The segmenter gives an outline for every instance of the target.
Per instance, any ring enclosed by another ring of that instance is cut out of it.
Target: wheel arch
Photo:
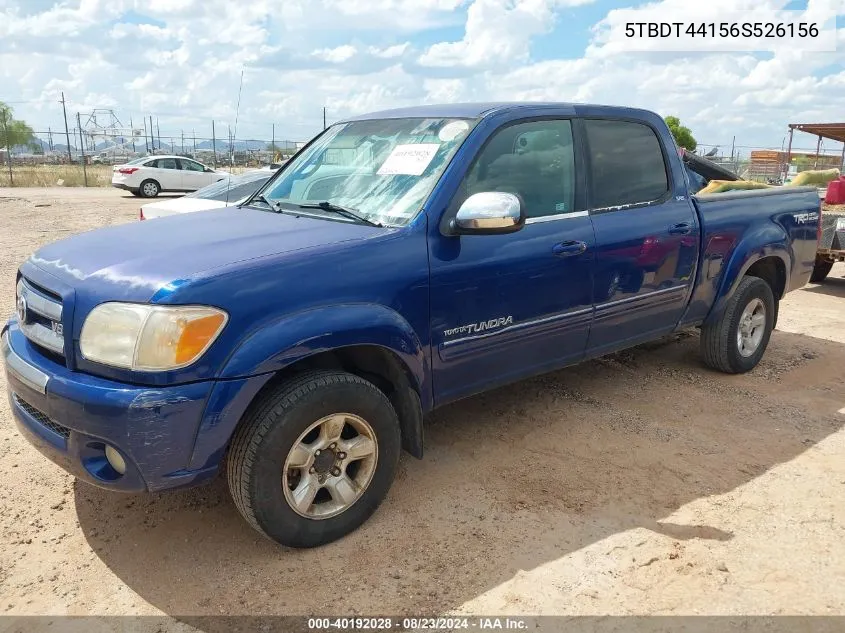
[[[423,412],[431,408],[431,390],[428,378],[428,360],[418,336],[403,317],[389,308],[374,304],[350,304],[317,308],[285,316],[259,328],[244,338],[228,359],[218,376],[221,380],[261,376],[266,380],[249,400],[249,404],[227,431],[227,444],[247,411],[271,389],[296,374],[315,369],[339,369],[361,377],[375,384],[390,400],[399,417],[403,448],[416,457],[423,457]]]
[[[780,300],[787,291],[788,272],[791,268],[791,255],[786,244],[780,241],[753,246],[754,240],[746,240],[736,250],[729,264],[724,271],[714,303],[703,323],[712,323],[719,319],[730,299],[735,293],[743,278],[747,276],[752,276],[760,278],[767,282],[771,288],[774,296],[776,307],[775,319],[777,319],[777,306]]]
[[[250,407],[260,401],[264,395],[297,375],[315,370],[339,370],[355,375],[372,383],[386,396],[393,406],[399,419],[403,450],[420,459],[423,454],[423,415],[420,395],[410,369],[394,351],[380,345],[368,344],[355,344],[318,352],[305,356],[276,372],[252,400]]]

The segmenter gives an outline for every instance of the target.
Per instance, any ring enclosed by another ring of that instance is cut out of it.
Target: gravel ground
[[[690,332],[463,401],[437,412],[428,422],[425,460],[403,457],[398,478],[381,510],[361,529],[339,542],[311,551],[284,550],[258,537],[237,514],[222,480],[197,490],[128,497],[76,482],[34,451],[15,431],[5,398],[0,405],[0,614],[167,614],[184,618],[208,614],[583,614],[845,614],[845,380],[845,266],[838,264],[827,282],[791,293],[782,304],[779,327],[759,368],[744,376],[727,376],[704,369],[697,358],[698,335]],[[0,314],[12,313],[16,265],[42,244],[94,227],[136,220],[140,200],[113,189],[0,189]]]

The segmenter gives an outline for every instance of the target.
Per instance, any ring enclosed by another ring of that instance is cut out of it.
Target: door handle
[[[669,235],[685,235],[689,234],[692,230],[692,226],[688,223],[679,223],[669,227]]]
[[[554,255],[558,257],[567,257],[579,255],[585,252],[587,248],[587,243],[580,241],[571,240],[569,241],[565,241],[554,246],[553,251]]]

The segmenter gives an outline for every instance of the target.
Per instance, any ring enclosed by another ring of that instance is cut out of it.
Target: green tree
[[[0,147],[10,149],[18,145],[25,145],[33,148],[36,146],[34,134],[32,128],[23,121],[13,119],[13,108],[0,101]]]
[[[693,136],[690,129],[681,125],[679,118],[674,116],[666,116],[665,120],[678,146],[683,148],[691,152],[696,150],[697,142]]]

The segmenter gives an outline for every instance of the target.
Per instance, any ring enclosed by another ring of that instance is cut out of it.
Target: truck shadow
[[[826,295],[836,297],[845,298],[845,278],[828,276],[823,283],[814,285],[809,285],[802,289],[803,291],[813,293]]]
[[[831,368],[845,362],[845,345],[777,331],[762,364],[751,375],[727,376],[704,369],[698,360],[698,335],[684,334],[471,398],[440,410],[428,421],[425,460],[403,457],[397,479],[384,505],[366,525],[343,540],[315,550],[282,549],[258,536],[237,514],[222,478],[201,489],[146,496],[124,496],[75,483],[76,511],[87,541],[105,565],[131,589],[155,607],[186,622],[214,629],[213,620],[192,620],[192,616],[228,614],[369,615],[432,615],[454,609],[526,571],[552,562],[620,533],[637,529],[663,549],[667,561],[675,543],[691,539],[730,540],[734,535],[723,525],[704,525],[672,515],[680,508],[701,498],[727,493],[795,457],[841,428],[845,386]],[[640,552],[624,544],[599,553],[625,566]],[[561,591],[562,599],[578,598],[577,591]],[[583,575],[593,573],[579,557]]]

